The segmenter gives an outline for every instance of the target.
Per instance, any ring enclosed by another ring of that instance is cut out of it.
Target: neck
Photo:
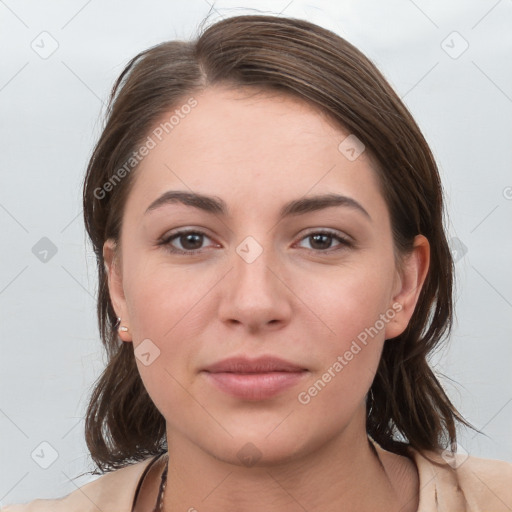
[[[295,512],[299,510],[324,511],[364,512],[372,510],[405,512],[416,509],[417,501],[412,502],[401,481],[404,466],[399,467],[399,456],[392,454],[381,459],[374,452],[365,432],[354,434],[348,429],[327,443],[307,455],[284,462],[247,467],[227,461],[219,460],[175,432],[168,432],[168,443],[170,456],[163,512],[173,512],[177,510],[218,512],[232,509],[235,502],[237,512],[254,512],[264,510],[270,512]]]

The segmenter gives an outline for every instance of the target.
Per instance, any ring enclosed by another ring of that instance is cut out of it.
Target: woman
[[[109,361],[92,394],[86,418],[86,442],[102,476],[60,500],[39,500],[4,510],[41,511],[263,510],[284,512],[300,510],[389,511],[503,511],[512,509],[512,464],[455,454],[457,422],[470,426],[454,408],[428,364],[426,358],[451,330],[453,265],[443,226],[442,189],[433,156],[411,115],[373,64],[349,43],[333,33],[305,21],[257,15],[232,17],[207,28],[195,42],[170,41],[141,53],[130,62],[113,88],[107,123],[89,163],[84,189],[84,220],[96,252],[99,274],[98,317]]]

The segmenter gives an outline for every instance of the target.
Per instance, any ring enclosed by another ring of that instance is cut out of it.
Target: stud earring
[[[128,327],[124,326],[120,326],[121,320],[121,318],[119,317],[117,317],[117,321],[116,326],[117,329],[122,332],[126,332],[128,331]]]

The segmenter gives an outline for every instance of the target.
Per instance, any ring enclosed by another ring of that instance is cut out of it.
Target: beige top
[[[427,457],[442,464],[442,467],[435,465],[417,451],[409,447],[409,451],[417,466],[419,477],[419,503],[418,512],[512,512],[512,463],[469,456],[457,455],[455,460],[445,461],[440,454],[433,452],[423,452]],[[144,461],[103,475],[62,498],[55,500],[36,500],[24,505],[11,505],[3,508],[1,512],[131,512],[136,491],[145,469],[155,458],[149,458]],[[380,455],[386,453],[377,443],[370,438]]]

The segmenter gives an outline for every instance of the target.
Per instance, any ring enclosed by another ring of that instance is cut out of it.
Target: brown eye
[[[203,240],[203,235],[198,233],[185,233],[187,234],[182,234],[175,238],[181,243],[183,250],[196,250],[202,246]]]
[[[326,231],[320,231],[316,232],[311,232],[300,240],[309,240],[310,247],[309,249],[316,252],[326,252],[330,250],[334,251],[352,245],[350,241],[336,232]],[[336,241],[339,243],[335,246],[331,245]]]
[[[160,241],[159,244],[165,246],[171,253],[186,254],[194,254],[202,251],[205,239],[211,240],[205,233],[195,230],[183,230],[174,233]]]

